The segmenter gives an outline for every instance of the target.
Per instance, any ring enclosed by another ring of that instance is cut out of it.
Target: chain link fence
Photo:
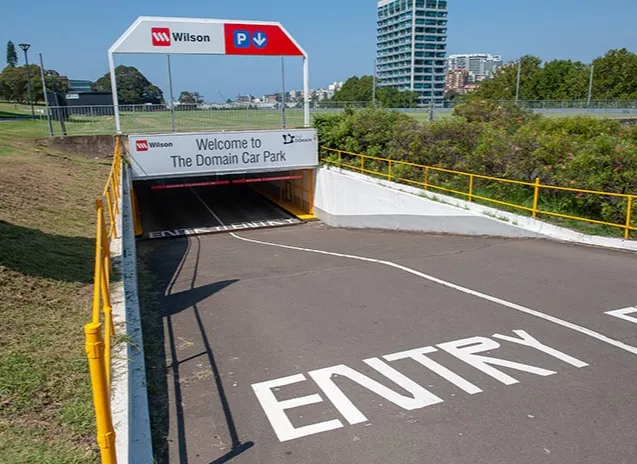
[[[180,105],[172,108],[168,105],[119,105],[122,131],[127,134],[140,133],[161,133],[168,132],[278,129],[284,127],[294,128],[303,126],[304,117],[302,104],[287,105],[283,110],[280,105],[269,106],[225,104]],[[50,107],[51,126],[49,126],[46,113],[39,115],[36,122],[41,127],[42,135],[73,135],[111,134],[115,132],[114,106],[78,106]],[[599,115],[604,117],[627,118],[637,117],[637,101],[578,101],[519,101],[518,106],[549,116]],[[441,120],[452,116],[454,107],[463,101],[447,101],[434,107],[398,108],[393,110],[410,114],[422,122]],[[375,106],[370,102],[340,102],[325,101],[312,103],[311,114],[337,113],[347,108],[362,108]],[[502,101],[497,103],[515,103]]]

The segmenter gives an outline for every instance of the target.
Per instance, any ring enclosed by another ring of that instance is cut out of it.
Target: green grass
[[[228,109],[227,110],[175,111],[175,127],[177,132],[261,129],[281,129],[281,115],[278,110]],[[170,111],[148,112],[139,108],[134,111],[125,111],[120,114],[122,131],[126,134],[172,132],[172,117]],[[100,115],[97,107],[94,114],[84,115],[72,115],[65,123],[64,129],[67,135],[98,134],[113,134],[115,130],[114,115]],[[20,120],[0,122],[0,129],[11,134],[37,137],[49,135],[49,126],[45,117],[38,115],[35,121]],[[304,113],[302,109],[286,109],[286,127],[302,127],[304,122]],[[9,103],[0,103],[0,118],[3,112],[24,115],[30,113],[30,107],[21,104],[14,110],[14,105]],[[420,111],[405,113],[423,123],[429,122],[429,111],[425,108]],[[449,120],[452,116],[452,112],[435,112],[434,121]],[[630,118],[630,115],[618,114],[589,114],[595,117],[618,118]],[[63,135],[63,130],[60,121],[52,121],[54,135]],[[563,113],[549,113],[546,117],[557,117],[576,116],[576,114]],[[582,111],[581,115],[588,114]]]
[[[176,129],[178,132],[195,131],[237,130],[254,129],[281,129],[281,112],[270,110],[233,110],[175,112]],[[126,134],[172,132],[172,120],[170,112],[136,112],[121,112],[121,123],[122,131]],[[67,135],[98,134],[113,134],[115,130],[115,116],[81,115],[72,115],[64,124]],[[48,120],[39,118],[35,120],[21,120],[0,122],[0,130],[9,134],[36,137],[41,137],[49,134]],[[286,113],[286,127],[302,127],[304,120],[303,109],[289,109]],[[52,121],[54,135],[63,135],[62,128],[59,121]]]
[[[0,326],[0,463],[14,464],[29,463],[95,463],[99,459],[96,450],[92,400],[84,347],[83,326],[90,318],[91,283],[94,240],[94,217],[91,198],[98,195],[109,169],[107,161],[53,151],[38,140],[15,136],[2,131],[0,135],[0,282],[0,300],[2,304],[2,322]]]
[[[30,105],[21,104],[10,102],[0,102],[0,118],[22,117],[31,115],[31,109]],[[37,114],[45,106],[39,105],[34,105],[34,109]]]

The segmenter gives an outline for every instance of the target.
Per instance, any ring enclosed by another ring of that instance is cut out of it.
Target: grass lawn
[[[94,463],[99,460],[96,449],[92,400],[84,345],[83,326],[90,318],[91,283],[93,270],[94,218],[92,198],[99,194],[109,170],[108,161],[61,153],[48,148],[39,140],[13,134],[32,134],[31,120],[11,123],[16,130],[8,134],[0,124],[0,294],[2,321],[0,325],[0,463],[70,463]]]
[[[10,102],[0,102],[0,118],[4,118],[19,117],[27,116],[31,114],[31,109],[30,105],[27,105]],[[40,109],[46,108],[44,106],[36,105],[35,104],[34,109],[37,114]]]

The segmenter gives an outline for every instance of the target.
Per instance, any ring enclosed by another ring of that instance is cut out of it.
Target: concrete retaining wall
[[[417,188],[331,167],[323,167],[317,171],[315,198],[315,214],[325,223],[336,227],[359,228],[371,228],[457,234],[508,237],[544,237],[585,244],[627,250],[637,251],[637,242],[605,237],[591,236],[559,227],[528,217],[506,212]]]
[[[113,303],[113,315],[117,334],[125,336],[126,341],[114,346],[111,405],[115,430],[117,461],[121,464],[153,464],[153,459],[149,413],[141,320],[138,292],[136,256],[136,247],[130,191],[131,180],[128,168],[124,167],[122,175],[121,198],[121,216],[118,222],[118,234],[117,247],[112,251],[117,260],[122,279],[122,285],[118,288],[116,299]]]

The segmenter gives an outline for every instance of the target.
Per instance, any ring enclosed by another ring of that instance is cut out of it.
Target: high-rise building
[[[448,59],[448,69],[466,69],[475,76],[475,80],[479,81],[492,78],[496,70],[503,65],[502,57],[498,55],[484,54],[458,54],[450,55]]]
[[[396,88],[400,90],[410,90],[419,94],[419,104],[429,104],[432,100],[436,103],[442,103],[444,96],[446,61],[447,21],[447,0],[379,0],[377,6],[377,74],[379,86]]]

